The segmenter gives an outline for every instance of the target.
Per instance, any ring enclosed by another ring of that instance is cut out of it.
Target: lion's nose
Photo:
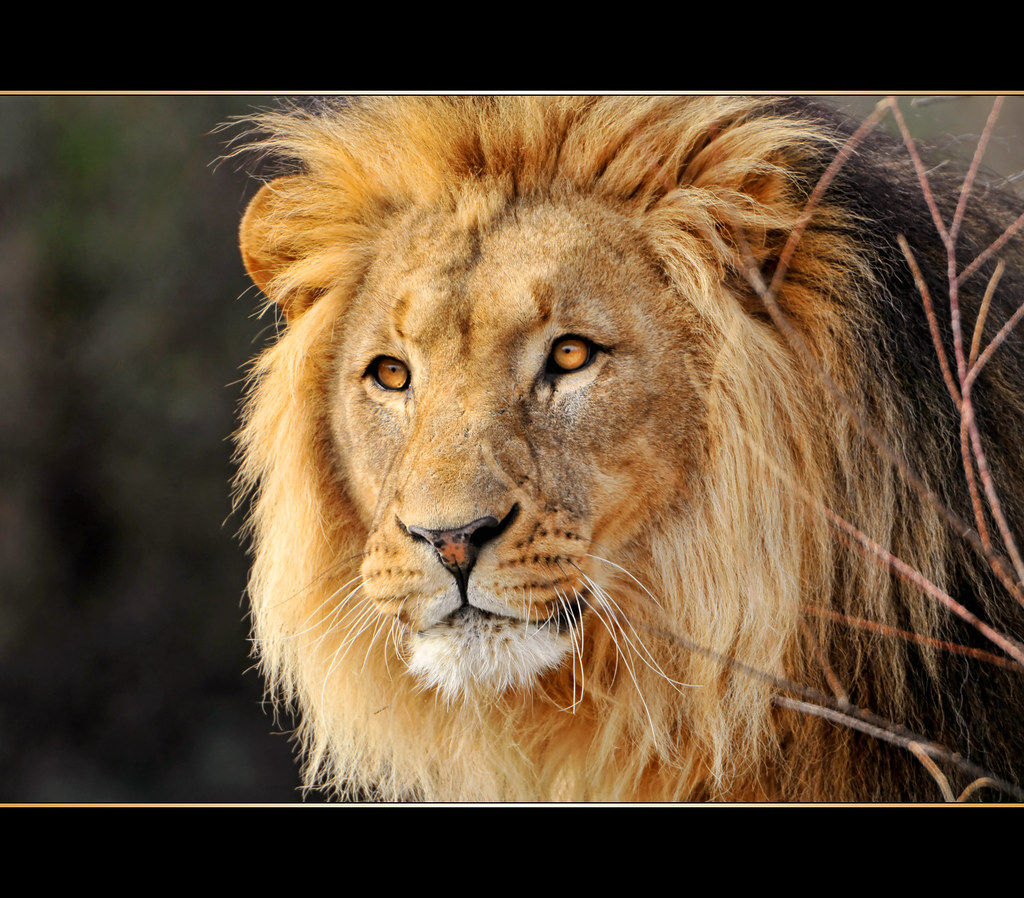
[[[402,523],[403,528],[414,538],[427,542],[435,549],[443,566],[450,571],[457,581],[463,600],[466,601],[466,589],[470,573],[476,561],[480,547],[496,538],[508,528],[518,512],[518,504],[514,506],[500,521],[493,515],[484,516],[460,527],[449,529],[431,529]]]

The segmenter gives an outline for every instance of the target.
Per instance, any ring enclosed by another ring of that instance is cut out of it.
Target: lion
[[[948,389],[933,331],[949,360],[956,354],[945,251],[906,149],[880,132],[858,137],[842,164],[833,164],[854,130],[835,112],[799,99],[700,97],[386,97],[308,102],[257,115],[246,148],[279,167],[248,205],[239,236],[246,270],[280,316],[280,337],[255,360],[239,433],[238,495],[251,497],[251,605],[255,649],[272,694],[295,712],[306,786],[351,799],[453,801],[937,800],[944,795],[1019,799],[1023,769],[1020,581],[995,516],[1019,526],[1024,512],[1024,343],[1010,334],[971,381],[972,414],[1002,505],[977,521],[961,448],[970,429]],[[968,326],[987,313],[986,343],[1024,297],[1021,241],[1014,237],[959,286],[957,313]],[[962,268],[1016,216],[1017,198],[993,188],[974,198],[957,237]],[[948,223],[961,182],[950,165],[929,175]]]

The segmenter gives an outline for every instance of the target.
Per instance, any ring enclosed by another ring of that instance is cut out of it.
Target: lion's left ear
[[[296,196],[302,176],[283,176],[263,185],[248,205],[240,226],[239,238],[241,255],[249,276],[260,290],[280,307],[289,320],[294,319],[312,303],[318,293],[315,289],[289,284],[286,279],[278,277],[300,257],[289,244],[288,236],[291,230],[288,226],[292,211],[296,206]]]

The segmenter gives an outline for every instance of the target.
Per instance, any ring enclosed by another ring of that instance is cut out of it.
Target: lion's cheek
[[[394,469],[395,462],[404,450],[405,434],[394,416],[376,410],[369,414],[364,402],[350,402],[335,410],[330,423],[331,435],[329,452],[333,456],[340,480],[355,505],[365,526],[371,527],[382,504],[387,502],[387,473]]]
[[[600,445],[590,445],[580,450],[580,457],[591,459],[587,464],[578,464],[564,482],[575,480],[577,490],[587,496],[587,519],[591,538],[609,552],[637,538],[652,519],[667,509],[678,509],[697,495],[704,451],[701,446],[699,423],[683,424],[675,420],[662,421],[655,415],[637,417],[635,426],[601,434]],[[646,510],[643,515],[636,515],[637,507]]]

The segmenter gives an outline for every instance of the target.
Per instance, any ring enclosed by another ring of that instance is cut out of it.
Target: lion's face
[[[361,591],[379,612],[400,622],[400,651],[421,679],[449,696],[478,686],[490,690],[528,686],[540,673],[559,666],[592,624],[589,609],[607,600],[601,584],[620,576],[632,546],[642,545],[653,521],[686,500],[701,444],[701,411],[685,346],[679,345],[680,315],[631,223],[593,200],[577,200],[464,223],[465,210],[407,214],[385,234],[362,287],[337,328],[336,385],[331,416],[334,445],[352,496],[367,527]]]

